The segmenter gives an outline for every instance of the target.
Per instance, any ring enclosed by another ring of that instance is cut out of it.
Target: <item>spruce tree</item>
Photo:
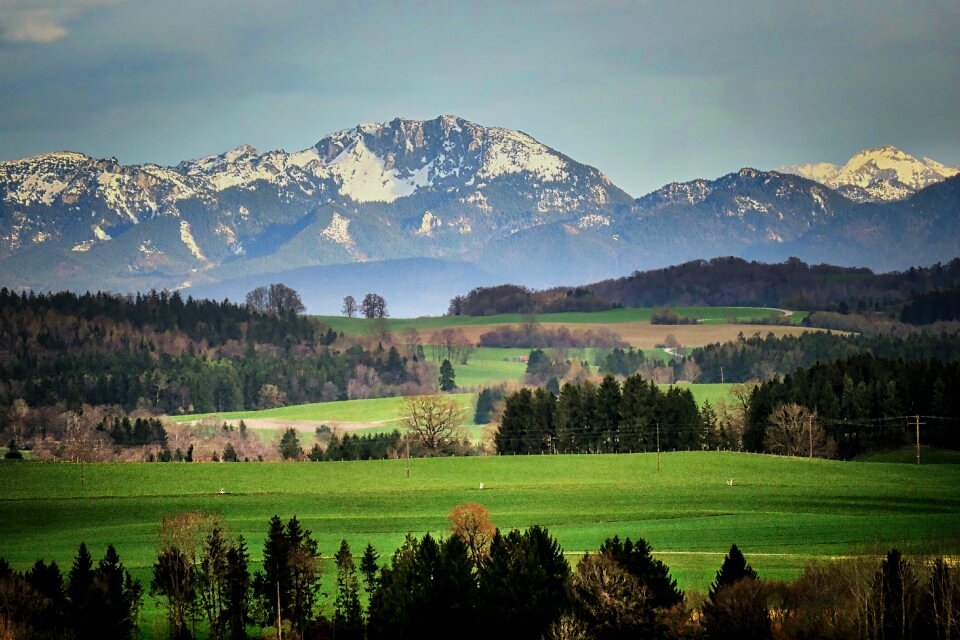
[[[227,552],[227,570],[225,578],[226,588],[226,600],[224,610],[228,637],[232,640],[242,640],[247,637],[246,626],[249,620],[249,599],[251,588],[251,579],[248,567],[249,558],[246,545],[243,536],[238,536],[236,543]]]
[[[334,627],[337,638],[344,640],[364,640],[364,626],[360,596],[360,589],[353,557],[348,542],[343,538],[339,549],[334,557],[336,566],[337,576],[336,580],[337,590],[334,607]]]
[[[365,590],[369,599],[376,588],[377,584],[378,561],[379,555],[373,546],[369,542],[364,551],[361,561],[360,570],[364,578]]]
[[[455,371],[449,359],[444,359],[440,367],[440,373],[439,382],[440,390],[444,392],[450,392],[456,388],[455,377]]]
[[[668,608],[683,602],[683,593],[669,574],[669,569],[663,562],[652,557],[652,547],[641,537],[634,544],[628,536],[624,542],[615,536],[604,541],[599,550],[600,554],[606,554],[618,565],[635,578],[647,590],[649,606],[653,608]]]
[[[758,579],[758,576],[751,566],[747,564],[744,556],[736,544],[733,544],[716,575],[715,581],[712,584],[708,596],[712,600],[718,592],[725,587],[733,584],[744,578]]]
[[[88,614],[91,603],[94,576],[93,561],[85,544],[81,542],[78,551],[68,575],[67,594],[69,601],[69,610],[70,625],[79,637],[93,637],[89,635],[96,632],[97,622]]]

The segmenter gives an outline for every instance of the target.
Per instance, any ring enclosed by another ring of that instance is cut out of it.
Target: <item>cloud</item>
[[[68,23],[85,11],[95,7],[117,4],[125,0],[35,0],[31,1],[17,0],[0,0],[0,39],[12,43],[48,44],[69,36]]]
[[[69,12],[55,12],[50,9],[32,9],[11,12],[4,17],[3,32],[3,39],[9,42],[18,43],[37,43],[44,44],[56,41],[66,36],[68,32],[64,23],[71,16]]]

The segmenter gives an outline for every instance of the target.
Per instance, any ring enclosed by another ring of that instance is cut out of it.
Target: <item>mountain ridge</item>
[[[960,173],[960,167],[949,167],[928,158],[918,159],[890,144],[872,148],[864,149],[854,154],[842,167],[824,162],[783,167],[779,171],[803,176],[835,189],[850,199],[860,202],[879,202],[901,200],[924,188]]]
[[[696,259],[733,255],[771,260],[828,255],[843,263],[846,255],[870,268],[889,269],[958,256],[957,201],[949,187],[932,196],[922,189],[904,199],[887,203],[855,202],[844,192],[791,173],[744,168],[717,178],[669,184],[639,198],[632,198],[596,168],[581,163],[519,131],[479,125],[452,115],[428,120],[395,120],[338,130],[300,151],[260,151],[248,145],[166,167],[154,164],[122,165],[114,158],[98,159],[75,152],[58,152],[0,164],[0,285],[21,289],[102,288],[122,291],[200,287],[303,270],[394,260],[400,270],[413,258],[476,264],[482,273],[510,280],[520,272],[532,287],[579,282]],[[891,242],[893,231],[904,235],[904,242]],[[450,270],[465,277],[469,270]]]

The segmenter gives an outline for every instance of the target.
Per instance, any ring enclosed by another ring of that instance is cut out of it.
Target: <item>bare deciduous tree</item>
[[[828,437],[819,421],[815,411],[794,403],[786,403],[777,406],[770,415],[769,422],[764,439],[764,449],[771,453],[794,456],[801,455],[808,455],[822,457],[831,457],[835,452],[835,444]]]
[[[348,295],[343,298],[342,314],[349,318],[353,318],[357,312],[357,304],[355,300],[352,295]]]
[[[360,305],[360,310],[366,318],[384,318],[388,316],[385,299],[380,295],[373,293],[367,293]]]
[[[446,451],[462,439],[462,425],[465,413],[463,407],[455,400],[446,398],[442,395],[423,395],[406,397],[403,407],[404,415],[401,422],[408,435],[414,439],[429,453],[433,454]]]
[[[290,312],[301,313],[306,309],[297,291],[281,283],[276,283],[265,287],[258,287],[246,294],[246,303],[248,307],[262,313],[285,314]]]

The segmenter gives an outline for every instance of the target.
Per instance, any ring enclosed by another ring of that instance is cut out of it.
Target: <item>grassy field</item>
[[[314,534],[324,554],[327,579],[334,573],[329,560],[343,537],[358,551],[371,542],[387,559],[407,533],[444,535],[448,528],[447,515],[455,505],[470,501],[486,504],[499,528],[546,525],[575,563],[578,556],[612,534],[647,538],[684,589],[706,590],[730,544],[737,543],[763,578],[790,579],[808,560],[882,551],[894,546],[914,552],[960,553],[960,466],[854,463],[713,452],[663,454],[658,472],[656,454],[415,459],[405,460],[328,463],[170,464],[83,464],[0,463],[0,555],[22,569],[41,557],[68,568],[80,541],[86,542],[97,560],[108,543],[116,546],[126,566],[147,585],[155,554],[157,525],[162,517],[189,510],[221,514],[232,532],[246,537],[254,563],[259,561],[269,518],[298,516]],[[150,598],[144,611],[144,637],[163,637],[163,618]]]
[[[175,416],[170,419],[179,422],[187,422],[213,416],[230,421],[261,419],[270,419],[278,421],[341,422],[350,423],[395,422],[401,413],[403,401],[401,397],[340,401],[321,403],[311,403],[254,411],[243,411]],[[460,402],[467,410],[472,407],[473,395],[465,393],[448,396]]]
[[[409,328],[414,328],[422,333],[449,327],[467,327],[474,325],[516,324],[525,321],[522,314],[501,314],[486,316],[448,316],[409,318],[390,318],[386,320],[393,333]],[[625,308],[596,312],[579,312],[544,314],[536,316],[537,321],[546,324],[598,324],[649,323],[654,308]],[[671,307],[679,316],[695,318],[704,324],[726,323],[734,317],[741,322],[752,322],[783,317],[783,312],[777,309],[738,307]],[[335,330],[354,335],[360,335],[371,332],[376,327],[376,321],[363,318],[348,318],[341,316],[317,316],[320,320],[329,325]]]
[[[882,462],[916,464],[916,449],[912,447],[905,447],[900,449],[865,454],[857,458],[858,461],[867,462]],[[960,451],[953,451],[922,446],[920,453],[921,464],[960,464]]]
[[[498,527],[525,527],[536,523],[548,526],[568,552],[594,549],[608,534],[644,536],[663,554],[701,559],[676,563],[684,586],[704,589],[716,568],[714,558],[736,541],[760,570],[771,566],[771,577],[791,576],[807,558],[843,555],[891,545],[943,547],[956,553],[960,515],[960,466],[849,463],[715,452],[663,454],[659,473],[655,454],[417,459],[408,462],[404,460],[331,463],[170,464],[0,464],[0,555],[22,567],[42,556],[67,566],[81,539],[98,549],[114,542],[129,566],[145,567],[152,561],[155,529],[161,517],[187,509],[222,513],[234,532],[244,534],[257,557],[270,515],[299,516],[313,532],[329,555],[344,536],[356,547],[370,542],[389,555],[406,533],[445,532],[447,515],[454,505],[473,500],[487,505]]]
[[[367,433],[390,431],[397,427],[403,408],[403,398],[389,398],[313,403],[262,410],[226,412],[218,414],[199,414],[172,416],[171,420],[180,423],[191,422],[211,417],[235,423],[241,420],[252,422],[251,428],[260,428],[256,422],[266,423],[269,429],[280,432],[286,425],[295,426],[299,423],[308,423],[310,430],[322,423],[335,427],[341,425],[362,426],[357,431]],[[729,389],[731,384],[681,384],[676,385],[690,390],[699,406],[708,401],[715,406],[719,400],[729,400]],[[468,393],[450,394],[465,408],[465,424],[476,438],[480,435],[473,420],[476,394]],[[522,370],[518,377],[504,377],[503,380],[522,380]],[[672,385],[659,385],[664,391]]]

